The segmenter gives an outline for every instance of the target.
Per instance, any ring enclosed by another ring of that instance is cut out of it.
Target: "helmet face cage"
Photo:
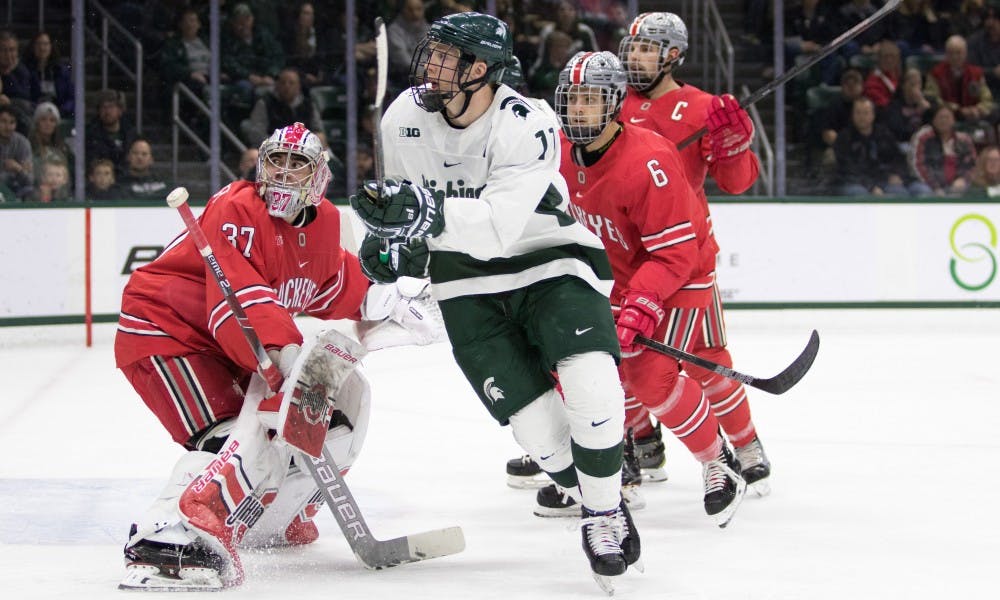
[[[662,12],[658,13],[644,13],[635,18],[629,28],[628,35],[624,36],[620,43],[618,55],[627,72],[629,85],[641,91],[646,91],[658,84],[666,67],[679,67],[683,63],[688,44],[688,33],[684,23],[676,14]],[[670,62],[669,51],[675,48],[679,51],[677,58]],[[655,57],[655,64],[649,64]]]
[[[269,214],[274,217],[285,218],[296,216],[305,206],[319,204],[322,200],[331,177],[326,154],[319,139],[300,123],[275,130],[260,146],[257,169],[257,184],[258,192],[267,204]]]
[[[418,106],[429,112],[440,112],[450,100],[462,90],[462,78],[475,61],[475,57],[462,51],[459,47],[438,40],[428,35],[415,49],[410,68],[410,84],[415,90],[414,98]]]
[[[430,112],[438,112],[444,109],[445,105],[460,92],[472,93],[488,83],[502,81],[506,70],[512,63],[512,35],[506,23],[492,16],[473,12],[465,12],[445,16],[433,23],[425,38],[415,49],[410,68],[410,83],[415,89],[415,100],[420,107]],[[488,67],[483,77],[470,81],[462,81],[476,60],[482,60]]]
[[[555,107],[565,135],[572,143],[585,145],[594,141],[619,114],[625,94],[626,76],[620,62],[615,55],[609,52],[581,52],[574,56],[560,73],[555,95]]]

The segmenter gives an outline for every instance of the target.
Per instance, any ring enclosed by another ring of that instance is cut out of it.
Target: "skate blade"
[[[668,480],[668,475],[664,468],[660,467],[661,468],[649,469],[641,469],[642,476],[644,482],[656,483],[663,482]]]
[[[607,596],[614,596],[614,585],[612,580],[613,578],[609,576],[601,575],[592,572],[592,576],[599,587],[603,590]]]
[[[579,505],[573,505],[573,506],[561,508],[553,508],[538,506],[537,505],[533,511],[533,515],[544,518],[567,518],[580,519],[581,515],[581,511]],[[574,524],[574,528],[576,528],[577,524]]]
[[[753,492],[758,497],[764,497],[769,495],[771,491],[769,478],[764,478],[748,485],[749,490]]]
[[[645,508],[646,502],[643,496],[637,486],[623,486],[621,490],[622,496],[629,509],[633,511]]]
[[[744,498],[746,492],[747,486],[746,482],[740,477],[737,482],[737,487],[735,496],[732,503],[723,510],[713,516],[717,525],[721,528],[726,528],[734,516]]]
[[[545,473],[541,473],[533,476],[524,476],[508,475],[507,482],[508,487],[516,489],[540,489],[552,483],[552,481]]]
[[[160,591],[167,592],[187,591],[191,592],[206,591],[214,592],[222,590],[224,586],[217,572],[212,569],[195,567],[181,568],[177,576],[165,576],[157,566],[149,565],[131,565],[127,567],[125,576],[118,586],[119,590],[131,591],[156,592]]]

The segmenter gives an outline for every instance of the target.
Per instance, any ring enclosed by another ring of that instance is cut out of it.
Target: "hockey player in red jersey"
[[[623,356],[620,371],[628,399],[634,398],[677,436],[703,465],[706,510],[723,527],[729,522],[746,489],[739,468],[699,383],[680,372],[679,361],[635,343],[638,334],[691,352],[698,337],[698,326],[711,302],[717,246],[710,232],[706,208],[690,188],[674,144],[651,131],[617,121],[626,85],[626,76],[619,60],[612,52],[580,53],[573,57],[561,73],[554,102],[563,130],[561,171],[570,191],[572,216],[601,238],[611,263],[614,279],[611,303]]]
[[[619,57],[628,74],[628,90],[621,113],[623,123],[654,130],[677,145],[705,126],[709,133],[682,149],[680,155],[688,181],[707,211],[708,207],[704,186],[706,174],[711,174],[720,189],[731,194],[743,193],[756,181],[759,170],[758,158],[750,149],[754,131],[751,120],[732,95],[715,96],[674,78],[674,72],[683,62],[688,43],[687,27],[677,15],[665,12],[644,13],[634,19],[620,44]],[[715,413],[736,449],[744,478],[759,495],[769,492],[770,464],[758,438],[743,385],[697,366],[686,364],[684,369],[701,383]],[[712,302],[699,325],[694,354],[732,368],[732,359],[726,347],[726,335],[721,297],[717,283],[712,287]],[[634,428],[641,466],[655,470],[663,465],[663,447],[658,426],[653,429],[642,407],[629,406],[625,425]]]
[[[186,232],[174,240],[156,260],[136,270],[125,287],[115,345],[115,362],[173,439],[189,451],[179,460],[166,488],[147,513],[133,525],[125,551],[126,573],[121,588],[211,590],[240,584],[243,576],[236,547],[310,544],[319,534],[311,519],[319,507],[312,478],[289,463],[290,452],[270,442],[268,430],[274,428],[275,411],[251,403],[251,395],[259,402],[265,392],[254,373],[258,363],[203,258]],[[413,302],[393,294],[392,286],[372,286],[361,270],[357,257],[341,247],[339,210],[322,197],[331,177],[324,148],[313,133],[299,123],[275,131],[260,147],[256,182],[234,181],[212,196],[198,221],[262,345],[286,377],[296,364],[304,340],[292,317],[301,313],[324,319],[383,318],[392,311],[392,301]],[[330,425],[326,441],[342,469],[350,466],[363,441],[369,389],[361,371],[354,370],[336,402],[348,426]]]

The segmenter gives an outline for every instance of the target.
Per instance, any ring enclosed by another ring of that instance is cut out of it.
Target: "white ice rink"
[[[1000,448],[1000,310],[729,311],[730,341],[738,370],[760,376],[774,375],[800,351],[813,327],[820,331],[822,344],[816,364],[800,385],[781,397],[751,391],[754,418],[773,464],[771,497],[747,498],[728,529],[718,530],[702,511],[700,467],[675,440],[668,441],[669,482],[642,487],[649,506],[634,514],[642,539],[645,574],[630,572],[618,580],[616,598],[804,600],[995,598],[1000,546],[998,515]],[[457,524],[464,528],[468,548],[459,555],[369,573],[355,561],[329,513],[319,516],[320,540],[311,547],[246,556],[247,582],[224,596],[259,599],[558,599],[603,597],[590,576],[577,531],[567,531],[568,521],[532,517],[533,493],[505,487],[504,461],[520,453],[507,430],[496,426],[476,400],[452,362],[447,344],[429,347],[389,349],[372,353],[366,361],[374,388],[372,419],[366,446],[347,480],[376,535],[382,538]],[[113,325],[97,326],[94,347],[85,349],[82,326],[0,329],[0,360],[5,388],[0,407],[0,590],[2,598],[128,598],[115,588],[122,574],[121,551],[130,521],[150,502],[180,453],[113,365]]]

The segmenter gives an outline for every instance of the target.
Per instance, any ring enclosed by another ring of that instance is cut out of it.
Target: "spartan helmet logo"
[[[315,425],[320,423],[326,418],[327,410],[330,405],[327,400],[327,390],[326,386],[320,383],[315,383],[307,389],[301,386],[296,386],[293,396],[297,401],[298,406],[304,420],[311,425]]]

